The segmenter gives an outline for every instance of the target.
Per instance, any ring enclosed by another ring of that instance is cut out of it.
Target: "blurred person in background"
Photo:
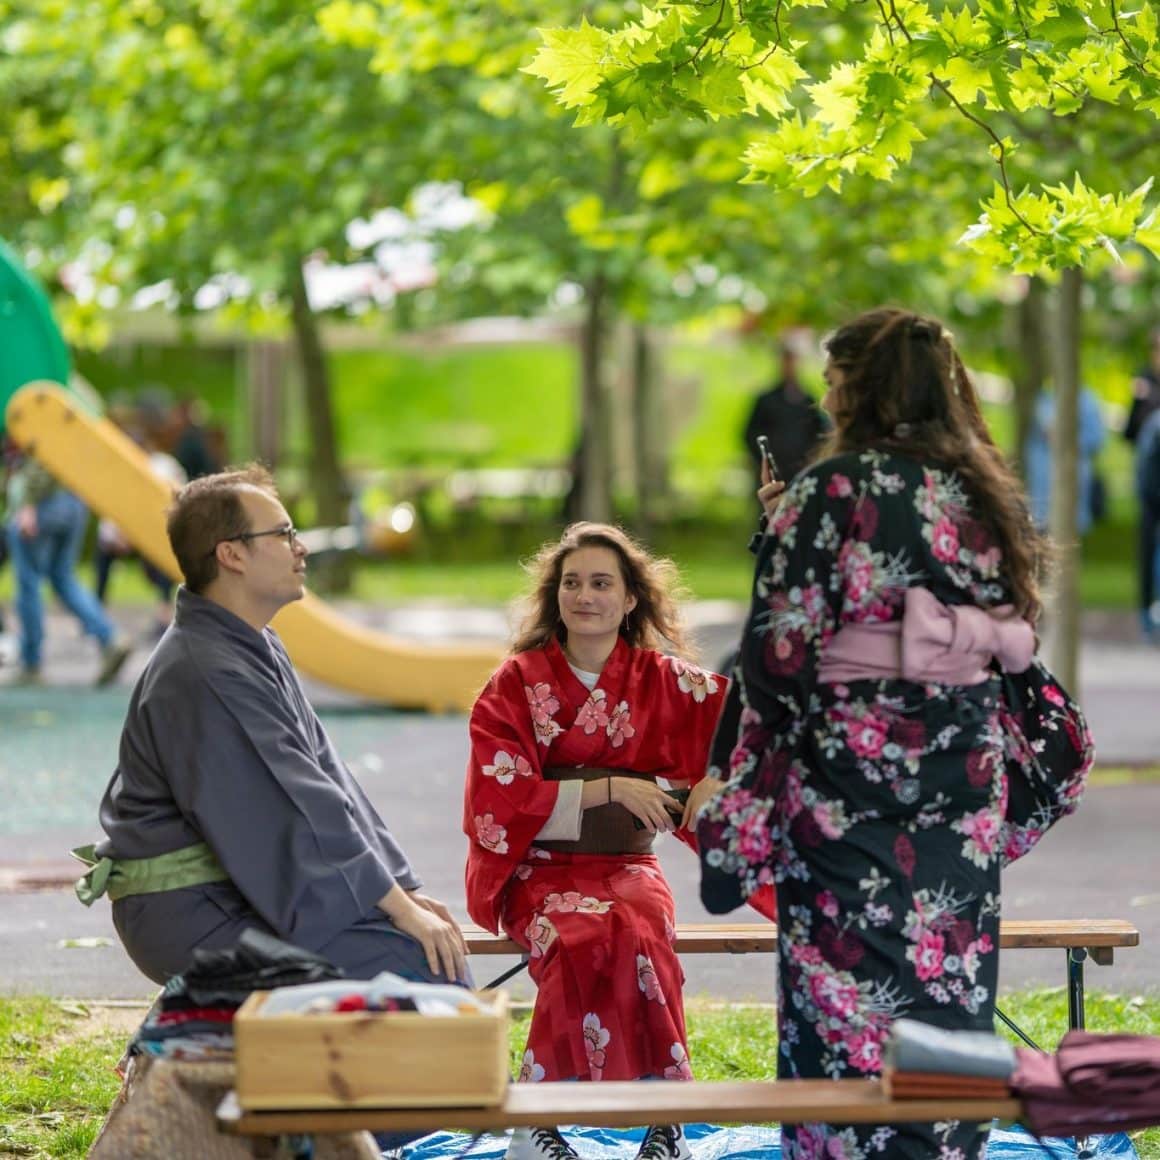
[[[143,407],[140,419],[124,428],[148,456],[151,469],[169,484],[174,492],[187,482],[184,470],[175,457],[164,450],[165,435],[164,418]],[[96,594],[102,605],[106,604],[110,574],[117,559],[137,557],[136,551],[113,521],[103,518],[98,523],[95,558]],[[153,621],[148,634],[151,639],[159,639],[172,620],[174,583],[166,573],[142,556],[141,563],[146,578],[157,595]]]
[[[1077,506],[1076,518],[1078,535],[1084,536],[1102,513],[1098,494],[1096,459],[1106,442],[1106,432],[1098,398],[1091,388],[1084,386],[1079,395]],[[1049,523],[1053,465],[1052,433],[1055,419],[1055,395],[1045,390],[1037,398],[1032,424],[1024,448],[1028,495],[1032,516],[1039,528],[1046,531]]]
[[[778,467],[778,478],[788,482],[808,463],[830,426],[829,420],[813,398],[802,386],[799,375],[799,359],[795,348],[786,340],[779,347],[779,374],[773,386],[756,397],[744,430],[744,440],[760,487],[761,473],[761,456],[757,442],[758,436],[765,435]]]
[[[64,606],[77,618],[84,633],[96,639],[102,653],[96,684],[104,685],[114,681],[130,652],[94,595],[80,583],[75,570],[88,520],[88,511],[77,497],[59,485],[49,473],[32,459],[25,456],[9,474],[7,489],[8,514],[6,527],[8,548],[16,580],[16,608],[21,628],[20,655],[21,671],[15,683],[40,684],[44,636],[44,614],[40,587],[47,580]]]
[[[187,397],[179,400],[172,413],[172,453],[184,472],[187,479],[192,480],[218,472],[223,468],[215,448],[215,432],[206,427],[206,406],[202,400]]]
[[[1135,448],[1135,487],[1139,510],[1138,545],[1138,599],[1141,630],[1146,640],[1160,644],[1160,601],[1156,598],[1160,589],[1160,481],[1157,477],[1160,468],[1154,464],[1157,440],[1160,436],[1155,418],[1160,411],[1160,326],[1151,333],[1149,360],[1133,379],[1131,403],[1123,435]]]

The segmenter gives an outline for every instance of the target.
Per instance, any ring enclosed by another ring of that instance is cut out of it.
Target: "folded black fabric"
[[[342,978],[344,973],[325,958],[256,930],[248,929],[233,947],[216,951],[197,950],[189,967],[183,975],[169,980],[161,1003],[164,1010],[180,1010],[189,1006],[204,1007],[241,1004],[251,992]]]
[[[950,1031],[909,1019],[895,1020],[885,1049],[884,1066],[897,1072],[959,1075],[1007,1081],[1015,1070],[1016,1060],[1014,1046],[992,1033],[979,1031]]]

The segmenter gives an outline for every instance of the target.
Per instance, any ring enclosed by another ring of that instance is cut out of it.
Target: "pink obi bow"
[[[1016,616],[1010,604],[986,610],[972,605],[945,606],[928,590],[920,587],[907,589],[902,620],[886,623],[848,624],[831,638],[820,659],[818,681],[832,683],[863,679],[905,679],[913,682],[970,685],[986,681],[992,658],[1007,672],[1025,672],[1034,657],[1035,635],[1029,622]]]

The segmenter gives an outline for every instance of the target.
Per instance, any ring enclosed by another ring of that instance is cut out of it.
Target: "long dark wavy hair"
[[[535,584],[530,599],[531,608],[512,647],[513,654],[544,647],[553,637],[563,644],[567,634],[559,609],[558,591],[567,556],[584,547],[608,548],[616,555],[626,588],[636,599],[636,604],[620,625],[620,634],[631,647],[658,649],[668,646],[668,650],[691,660],[693,654],[679,610],[678,599],[682,594],[676,566],[670,559],[655,557],[621,528],[603,523],[579,522],[568,525],[559,541],[545,543],[525,566]]]
[[[833,390],[835,428],[818,457],[875,448],[938,464],[957,472],[974,503],[974,514],[1000,547],[1017,612],[1035,624],[1042,609],[1040,586],[1052,558],[1050,543],[1033,523],[1023,486],[990,436],[973,386],[948,331],[938,320],[895,307],[882,307],[861,314],[835,331],[823,344],[832,365],[841,372],[841,382]]]

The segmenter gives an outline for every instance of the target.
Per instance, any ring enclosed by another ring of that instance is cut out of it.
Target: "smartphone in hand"
[[[778,466],[769,445],[768,437],[764,434],[756,436],[756,441],[762,460],[769,466],[770,476],[771,480],[778,480],[780,477]]]

